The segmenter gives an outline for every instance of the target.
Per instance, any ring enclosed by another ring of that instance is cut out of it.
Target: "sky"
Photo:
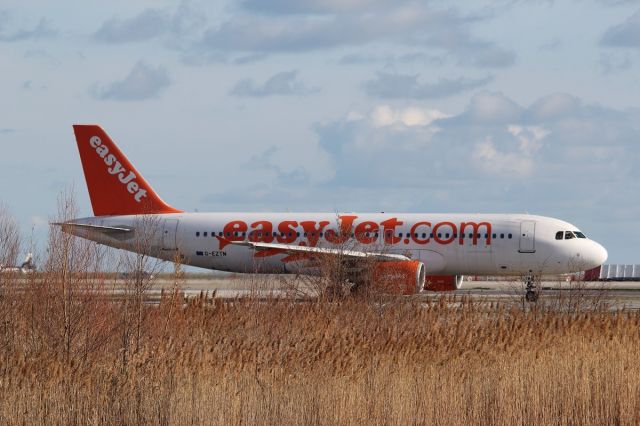
[[[389,1],[377,0],[243,0],[234,2],[113,0],[108,2],[2,0],[0,12],[0,200],[18,219],[26,239],[43,240],[61,191],[74,191],[81,217],[92,215],[72,129],[74,123],[100,123],[161,196],[173,206],[190,211],[306,211],[528,213],[556,217],[572,223],[609,250],[609,263],[640,263],[640,0],[606,0]]]

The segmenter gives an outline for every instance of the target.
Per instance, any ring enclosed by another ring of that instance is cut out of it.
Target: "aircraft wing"
[[[345,258],[353,260],[370,259],[381,261],[411,261],[409,257],[399,254],[385,253],[343,249],[316,247],[292,245],[287,244],[258,242],[240,241],[229,241],[230,244],[248,247],[259,253],[262,252],[278,253],[293,255],[297,254],[316,255],[326,255],[341,256]]]

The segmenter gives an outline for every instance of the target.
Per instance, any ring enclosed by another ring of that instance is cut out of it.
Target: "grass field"
[[[76,296],[65,309],[59,287],[40,282],[14,300],[6,290],[2,302],[0,338],[0,423],[13,424],[350,424],[638,424],[640,417],[639,315],[628,313],[574,313],[525,311],[444,298],[437,303],[421,306],[398,297],[384,303],[350,299],[339,303],[238,300],[230,304],[197,299],[184,308],[180,297],[165,296],[159,307],[144,307],[139,312],[134,305]]]

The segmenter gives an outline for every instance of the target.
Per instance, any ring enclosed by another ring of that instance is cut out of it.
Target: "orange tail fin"
[[[74,130],[92,206],[95,216],[176,213],[182,212],[165,203],[155,192],[101,127],[96,125],[73,125]]]

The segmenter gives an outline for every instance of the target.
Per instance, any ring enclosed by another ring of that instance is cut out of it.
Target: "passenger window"
[[[438,238],[441,238],[442,234],[440,233],[437,234]]]
[[[402,237],[403,235],[403,234],[401,231],[399,234],[399,237]]]
[[[208,232],[204,231],[206,232],[203,232],[203,237],[207,237],[208,236]]]
[[[300,232],[296,232],[296,237],[300,237]]]
[[[494,232],[492,235],[493,240],[494,239],[496,239],[496,235]]]
[[[564,232],[562,231],[558,231],[556,234],[555,239],[558,240],[562,240],[564,235]]]
[[[461,239],[464,239],[465,238],[465,234],[463,233],[461,233],[460,236]]]
[[[449,233],[446,233],[445,236],[445,238],[449,238]]]
[[[198,237],[200,236],[200,232],[198,231],[195,233],[197,238]]]
[[[422,237],[423,239],[426,238],[426,233],[422,233]]]
[[[223,236],[223,232],[221,231],[217,234],[221,237]]]
[[[455,233],[452,235],[454,239],[457,238],[457,234]],[[465,234],[460,234],[463,235]]]
[[[509,240],[510,239],[512,239],[512,235],[510,232],[508,235]]]
[[[504,239],[504,235],[502,232],[500,235],[501,240],[502,239]]]
[[[566,231],[565,234],[565,239],[570,239],[574,238],[574,236],[572,232],[570,231]]]

